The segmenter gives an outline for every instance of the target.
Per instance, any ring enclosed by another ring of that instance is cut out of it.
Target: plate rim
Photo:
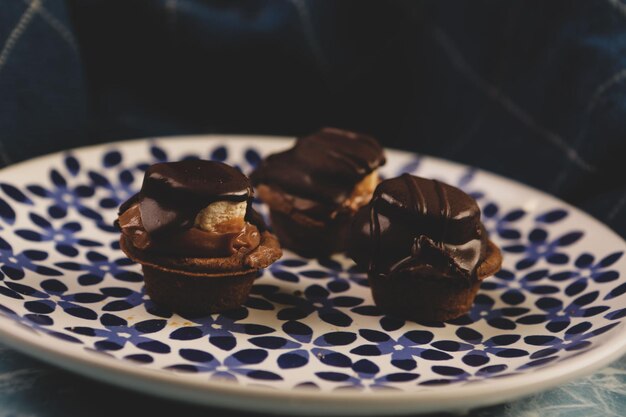
[[[17,350],[49,363],[98,380],[151,394],[208,405],[259,411],[308,414],[333,411],[344,415],[359,414],[373,415],[382,412],[393,414],[439,411],[464,411],[481,406],[491,405],[526,396],[583,376],[607,365],[626,353],[626,324],[622,323],[608,341],[572,359],[578,364],[574,368],[571,360],[564,360],[542,369],[501,379],[497,389],[480,381],[453,387],[454,395],[450,395],[451,385],[444,389],[426,388],[422,391],[396,392],[378,392],[342,391],[322,392],[306,389],[279,390],[265,387],[222,383],[209,380],[193,380],[184,378],[184,374],[146,368],[136,364],[94,352],[81,351],[69,353],[57,345],[38,343],[39,334],[33,333],[7,317],[0,316],[0,341]],[[199,134],[150,137],[102,143],[63,150],[19,162],[0,169],[0,177],[26,165],[62,157],[69,152],[86,152],[104,150],[112,146],[125,146],[143,143],[185,140],[207,140],[222,141],[263,139],[291,143],[295,138],[284,136],[229,134]],[[520,182],[480,168],[476,168],[481,174],[498,181],[510,182],[539,197],[567,208],[581,215],[595,227],[599,227],[626,246],[626,241],[610,228],[583,210],[540,190]],[[472,167],[462,163],[404,150],[384,148],[388,151],[420,156],[438,164],[460,167]]]

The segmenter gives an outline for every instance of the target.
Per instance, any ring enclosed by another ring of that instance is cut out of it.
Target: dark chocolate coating
[[[461,277],[469,281],[475,276],[476,268],[485,256],[487,237],[480,220],[480,209],[472,198],[459,189],[441,182],[404,174],[399,177],[383,181],[379,184],[369,205],[359,209],[352,226],[349,254],[360,267],[367,268],[372,276],[385,277],[394,275],[415,274],[432,277],[436,276]]]
[[[252,195],[252,189],[247,177],[236,169],[220,162],[197,160],[188,160],[177,162],[153,164],[145,173],[141,191],[120,206],[120,215],[134,204],[138,202],[143,226],[148,233],[154,235],[162,235],[170,233],[176,233],[193,226],[197,213],[209,204],[218,201],[233,201],[237,202],[248,201]],[[252,210],[248,210],[248,214],[256,219]]]
[[[358,182],[385,162],[383,149],[373,137],[333,128],[324,128],[314,134],[298,139],[294,147],[286,151],[271,155],[264,160],[251,176],[251,180],[254,185],[265,184],[272,186],[292,195],[307,198],[331,206],[339,205],[349,196]]]
[[[199,160],[186,160],[177,162],[160,163],[150,166],[145,173],[141,191],[144,195],[175,204],[180,198],[187,202],[206,204],[216,200],[244,201],[251,195],[250,183],[246,176],[236,169],[226,164],[220,162]]]

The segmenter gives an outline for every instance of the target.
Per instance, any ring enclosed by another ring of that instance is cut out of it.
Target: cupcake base
[[[402,277],[398,279],[383,279],[369,276],[369,282],[375,303],[386,314],[400,318],[416,321],[443,321],[456,318],[466,313],[470,309],[480,285],[480,280],[468,286],[458,286],[442,279],[428,279],[412,277]]]
[[[408,275],[393,277],[379,277],[370,275],[368,280],[372,291],[372,295],[376,305],[385,313],[400,318],[416,321],[444,321],[457,318],[465,314],[470,310],[483,279],[497,272],[501,268],[502,256],[496,245],[489,241],[485,259],[477,269],[477,278],[470,282],[435,276],[420,276]]]
[[[237,256],[226,258],[194,258],[168,257],[137,250],[124,235],[120,239],[121,248],[128,258],[142,265],[146,294],[158,305],[180,314],[191,316],[200,316],[238,308],[245,302],[255,279],[259,276],[260,270],[278,259],[282,254],[275,236],[267,232],[263,232],[260,246],[245,256],[248,261],[244,261]]]
[[[193,316],[201,316],[237,308],[245,302],[255,279],[258,275],[258,269],[235,275],[231,273],[225,274],[205,274],[191,273],[163,268],[158,266],[142,265],[146,294],[158,305],[184,315]]]

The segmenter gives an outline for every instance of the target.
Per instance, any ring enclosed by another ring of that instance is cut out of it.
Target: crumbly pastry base
[[[457,318],[465,314],[470,310],[483,279],[495,273],[501,268],[502,256],[500,251],[496,245],[489,241],[485,259],[478,268],[477,273],[478,278],[469,284],[448,279],[425,279],[421,277],[407,276],[400,279],[386,279],[369,275],[369,281],[375,303],[385,313],[399,318],[417,321],[444,321]]]
[[[258,270],[251,270],[236,274],[206,274],[202,277],[198,274],[192,275],[186,273],[148,265],[142,265],[146,293],[154,303],[184,316],[202,316],[234,309],[244,304],[247,299],[253,283],[259,272]]]
[[[270,207],[270,217],[273,230],[279,238],[282,246],[291,250],[301,256],[309,258],[317,258],[324,257],[346,250],[350,226],[355,212],[371,198],[371,184],[379,180],[375,171],[366,177],[367,181],[362,181],[363,185],[357,184],[352,196],[348,199],[324,220],[309,217],[296,209],[296,202],[301,205],[318,204],[312,201],[285,193],[263,184],[257,187],[258,196]]]
[[[179,258],[160,256],[140,251],[133,247],[123,235],[120,240],[121,248],[129,258],[142,265],[146,294],[158,305],[187,316],[199,316],[233,309],[242,305],[246,300],[255,279],[259,273],[259,269],[268,266],[282,255],[276,237],[268,232],[263,232],[260,246],[248,254],[236,254],[227,258]]]

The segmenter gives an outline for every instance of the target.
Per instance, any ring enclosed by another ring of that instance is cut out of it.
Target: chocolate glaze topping
[[[232,201],[239,202],[248,200],[252,194],[252,190],[248,180],[243,174],[234,168],[219,162],[195,160],[154,164],[145,173],[141,190],[138,199],[143,225],[148,233],[157,235],[168,230],[184,229],[192,227],[197,213],[209,204],[216,201]]]
[[[265,225],[261,216],[248,204],[245,220],[255,226],[254,231],[245,229],[240,233],[232,233],[222,234],[205,232],[192,227],[198,212],[215,201],[229,201],[238,202],[249,201],[252,196],[252,188],[246,176],[234,168],[219,162],[196,160],[176,162],[154,164],[146,171],[140,192],[121,205],[116,225],[128,236],[139,249],[173,253],[182,251],[188,256],[199,256],[203,253],[210,253],[214,256],[226,256],[233,251],[234,239],[242,240],[242,236],[256,233],[252,240],[258,239],[258,232],[265,231]]]
[[[298,139],[294,147],[286,151],[271,155],[264,160],[251,176],[251,180],[254,185],[267,184],[292,195],[310,199],[332,206],[341,204],[351,193],[355,185],[367,175],[385,163],[383,149],[373,137],[333,128],[324,128],[314,134]]]
[[[383,181],[379,184],[369,205],[360,209],[354,220],[349,254],[360,266],[368,268],[370,274],[381,277],[407,273],[434,276],[463,277],[468,281],[476,277],[476,268],[485,257],[487,237],[480,220],[480,210],[475,201],[461,190],[441,182],[404,174],[399,177]]]

